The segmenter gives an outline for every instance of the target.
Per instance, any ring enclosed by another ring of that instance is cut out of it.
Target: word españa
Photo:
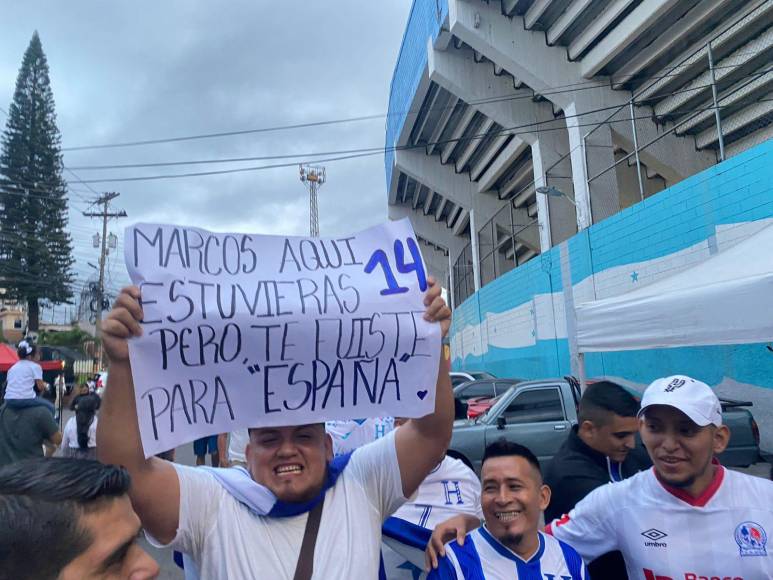
[[[139,267],[140,255],[154,255],[154,264],[162,268],[178,268],[212,276],[225,275],[250,274],[256,270],[262,257],[258,253],[252,236],[244,234],[232,234],[220,235],[195,229],[157,227],[148,235],[138,227],[133,230],[133,245],[134,267]],[[278,270],[282,274],[286,269],[297,272],[333,269],[362,264],[356,257],[351,242],[356,238],[348,237],[330,240],[289,238],[284,239],[281,261]],[[140,248],[150,248],[156,252],[147,254]]]
[[[283,411],[297,411],[304,408],[313,411],[345,408],[350,404],[355,407],[360,399],[381,405],[385,399],[399,402],[401,398],[397,361],[393,358],[385,361],[379,359],[338,361],[331,366],[317,358],[310,363],[268,364],[255,373],[256,365],[251,368],[258,381],[255,385],[266,415]],[[189,426],[202,423],[213,424],[220,414],[233,421],[235,417],[227,387],[219,375],[210,382],[200,379],[192,379],[168,387],[156,386],[143,393],[140,398],[145,402],[152,425],[154,440],[159,441],[159,430],[171,433],[183,422]],[[345,383],[353,385],[350,389],[345,389]]]
[[[396,402],[401,400],[399,379],[396,360],[392,358],[385,361],[378,359],[358,359],[347,361],[338,360],[331,366],[322,360],[316,359],[309,364],[299,363],[266,365],[257,373],[262,373],[261,387],[262,391],[263,409],[266,415],[284,411],[296,411],[305,407],[312,411],[346,408],[350,404],[357,407],[359,397],[367,398],[370,403],[381,405],[386,394]],[[346,391],[350,392],[350,400],[347,400]],[[344,384],[351,385],[350,389],[345,389]]]

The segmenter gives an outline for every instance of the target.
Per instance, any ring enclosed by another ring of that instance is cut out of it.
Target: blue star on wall
[[[631,278],[631,281],[634,283],[638,282],[639,275],[638,272],[635,271],[630,274]]]

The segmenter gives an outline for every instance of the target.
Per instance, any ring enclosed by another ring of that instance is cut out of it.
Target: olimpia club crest
[[[767,535],[764,529],[761,525],[754,522],[747,521],[738,525],[735,531],[734,538],[740,549],[740,556],[767,556],[766,546],[767,540]]]

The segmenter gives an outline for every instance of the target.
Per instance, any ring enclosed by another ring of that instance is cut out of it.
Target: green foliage
[[[82,346],[85,341],[93,340],[92,336],[86,332],[78,328],[74,328],[70,330],[61,332],[41,332],[38,339],[38,343],[50,346],[63,346],[70,347],[75,349],[82,350]]]
[[[53,303],[67,302],[72,298],[72,240],[66,229],[68,221],[67,185],[62,175],[63,166],[60,145],[61,137],[57,127],[53,94],[50,83],[48,64],[36,31],[23,57],[5,129],[0,140],[0,286],[7,289],[7,297],[27,301],[31,331],[38,328],[38,300],[45,299]]]

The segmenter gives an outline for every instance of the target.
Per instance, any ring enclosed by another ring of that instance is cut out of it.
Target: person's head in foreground
[[[105,580],[118,579],[141,580],[156,578],[159,572],[158,564],[136,543],[141,524],[127,496],[131,479],[123,468],[88,460],[57,458],[39,458],[20,462],[0,468],[0,579],[28,580]]]
[[[264,485],[280,500],[288,502],[302,502],[310,500],[320,493],[326,477],[328,462],[333,458],[333,445],[330,436],[326,433],[324,422],[297,426],[254,428],[249,430],[250,440],[246,448],[246,457],[248,468],[254,480]]]
[[[709,486],[714,476],[715,467],[711,460],[727,448],[730,435],[728,427],[722,424],[721,406],[718,398],[708,385],[686,376],[677,375],[656,380],[646,390],[642,398],[640,411],[642,440],[653,462],[657,474],[661,481],[674,487],[681,488],[692,495],[698,495]]]
[[[529,449],[519,444],[500,439],[486,447],[481,468],[481,505],[488,531],[504,545],[523,558],[530,558],[539,547],[538,531],[541,513],[548,505],[550,498],[550,488],[543,483],[539,461]]]
[[[639,405],[635,398],[623,387],[610,381],[602,381],[588,386],[581,399],[578,412],[579,420],[578,435],[585,444],[614,461],[623,462],[629,453],[635,446],[635,436],[639,426],[638,413]]]

